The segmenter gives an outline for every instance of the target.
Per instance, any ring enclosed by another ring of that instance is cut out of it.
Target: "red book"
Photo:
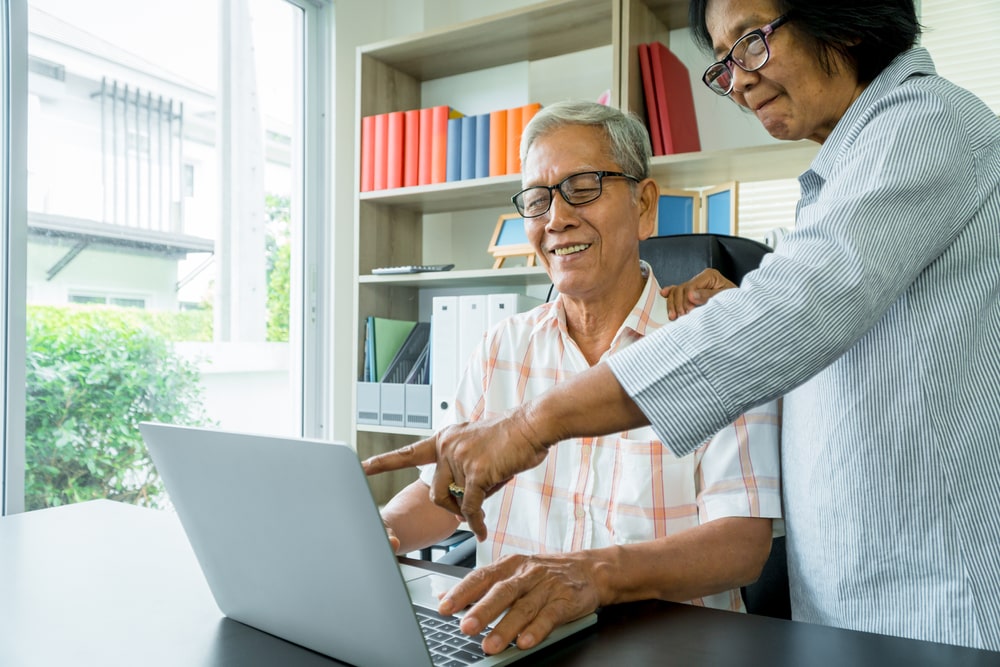
[[[661,43],[655,41],[649,45],[657,107],[662,134],[664,154],[700,151],[700,142],[690,80],[687,69],[681,61]]]
[[[388,150],[388,114],[379,114],[374,117],[374,158],[373,162],[374,166],[373,187],[374,190],[382,190],[387,187],[388,165],[387,166]]]
[[[432,151],[432,108],[424,108],[419,110],[418,151],[418,168],[417,185],[431,184]]]
[[[408,187],[418,185],[419,130],[419,120],[420,110],[409,110],[405,112],[404,134],[403,169],[403,186]]]
[[[401,111],[388,113],[387,154],[387,171],[386,188],[401,188],[403,184],[404,131],[405,112]]]
[[[375,120],[374,116],[367,116],[362,119],[361,136],[360,175],[360,191],[365,192],[370,191],[374,189],[374,154]]]
[[[516,107],[507,110],[506,149],[506,174],[513,174],[520,173],[520,168],[519,147],[522,129],[521,114],[521,107]]]
[[[662,137],[659,121],[651,66],[649,44],[639,44],[638,49],[641,77],[643,85],[647,125],[651,141],[652,152],[654,156],[664,155]]]
[[[432,131],[431,146],[432,150],[431,163],[431,183],[442,183],[447,181],[448,120],[454,118],[460,118],[463,114],[445,105],[432,107]]]
[[[507,110],[490,112],[489,159],[489,176],[503,175],[507,173],[506,167],[507,145],[506,137],[507,127]]]

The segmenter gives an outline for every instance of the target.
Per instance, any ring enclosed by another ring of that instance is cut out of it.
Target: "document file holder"
[[[379,383],[358,381],[357,386],[357,423],[361,424],[376,425],[380,424],[380,387]]]
[[[427,384],[405,384],[405,427],[427,429],[431,427],[431,386]]]
[[[405,385],[400,383],[379,383],[380,393],[380,400],[379,421],[381,425],[401,427],[405,425],[404,417],[405,409]]]

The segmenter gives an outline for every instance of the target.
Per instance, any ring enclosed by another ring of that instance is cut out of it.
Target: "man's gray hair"
[[[637,116],[603,104],[584,101],[562,101],[544,107],[535,115],[523,131],[520,148],[520,156],[523,163],[531,144],[540,137],[563,126],[572,125],[594,126],[603,129],[607,137],[610,156],[623,172],[640,179],[648,177],[651,153],[650,140],[645,126]]]

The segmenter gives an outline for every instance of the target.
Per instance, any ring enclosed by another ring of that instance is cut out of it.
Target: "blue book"
[[[490,126],[490,114],[487,113],[476,116],[476,120],[475,175],[476,178],[483,178],[489,176]]]
[[[461,160],[462,152],[461,147],[462,143],[461,118],[449,118],[448,123],[447,145],[446,160],[446,182],[456,181],[461,179]]]
[[[461,154],[460,177],[463,180],[476,178],[476,138],[477,116],[465,116],[459,119],[461,122]]]

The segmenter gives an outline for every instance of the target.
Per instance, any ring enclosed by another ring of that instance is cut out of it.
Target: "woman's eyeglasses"
[[[726,57],[708,67],[703,74],[702,81],[714,92],[723,96],[730,95],[734,86],[734,75],[733,64],[747,72],[757,71],[769,61],[770,53],[767,38],[779,27],[788,21],[787,13],[759,29],[747,33],[736,42]]]

